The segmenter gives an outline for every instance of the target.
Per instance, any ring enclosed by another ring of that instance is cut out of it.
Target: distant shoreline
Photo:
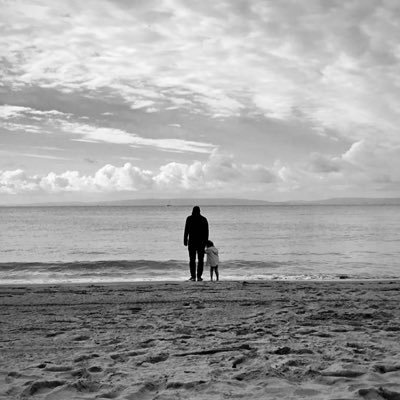
[[[261,207],[268,206],[274,207],[289,206],[395,206],[400,205],[400,198],[335,198],[320,200],[304,201],[302,200],[275,202],[259,200],[239,199],[208,199],[205,198],[201,199],[140,199],[111,201],[89,202],[61,202],[39,203],[17,204],[0,204],[0,208],[18,208],[49,207],[167,207],[190,207],[197,205],[204,207],[220,207],[227,206],[232,207],[236,206],[240,207],[247,206]]]

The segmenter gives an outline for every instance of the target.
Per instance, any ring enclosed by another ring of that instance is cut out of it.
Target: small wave
[[[86,271],[103,270],[108,269],[113,270],[117,269],[122,270],[138,270],[142,269],[147,270],[172,270],[183,267],[187,267],[188,261],[178,260],[156,261],[155,260],[113,260],[89,261],[57,262],[12,262],[0,263],[0,271],[37,270],[61,271],[65,272],[70,271]],[[293,264],[290,262],[272,262],[256,261],[234,260],[223,262],[224,267],[234,268],[267,269],[273,269]]]
[[[67,262],[26,262],[0,263],[0,284],[68,283],[107,282],[120,282],[182,280],[187,279],[189,274],[188,262],[180,260],[157,261],[153,260],[105,260],[89,262],[85,261]],[[354,265],[348,270],[342,266],[341,267],[314,265],[310,262],[300,265],[290,261],[281,262],[275,261],[267,262],[261,261],[229,260],[221,263],[220,274],[222,279],[227,280],[323,280],[348,279],[396,279],[395,276],[382,273],[378,275],[369,273],[359,266],[358,270]],[[205,267],[204,275],[207,279],[208,269],[209,268]],[[360,272],[354,274],[355,270]]]
[[[27,270],[31,271],[35,270],[64,271],[62,272],[73,271],[98,270],[111,269],[129,270],[136,269],[172,269],[183,264],[187,265],[187,263],[174,260],[164,261],[140,260],[105,260],[101,261],[95,261],[91,262],[85,261],[63,262],[18,262],[0,263],[0,271],[7,271]]]

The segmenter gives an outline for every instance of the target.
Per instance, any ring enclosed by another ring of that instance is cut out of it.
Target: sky
[[[47,0],[0,0],[0,205],[55,201],[93,201],[142,198],[166,198],[233,197],[274,201],[321,199],[335,197],[400,197],[400,2],[396,0],[87,0],[65,0],[58,2]]]

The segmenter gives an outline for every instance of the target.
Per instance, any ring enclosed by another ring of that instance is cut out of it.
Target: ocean
[[[185,280],[189,277],[187,248],[183,247],[183,231],[186,217],[191,213],[191,207],[175,206],[91,207],[0,207],[0,284],[100,282]],[[239,280],[280,279],[337,279],[345,277],[352,279],[387,279],[400,278],[400,206],[354,206],[280,205],[276,206],[216,206],[202,207],[202,213],[209,221],[210,237],[220,252],[220,278]],[[203,277],[208,279],[208,267]]]

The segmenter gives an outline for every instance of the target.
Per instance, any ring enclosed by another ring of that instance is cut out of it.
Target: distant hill
[[[191,206],[195,205],[204,206],[242,206],[246,205],[251,206],[282,205],[400,205],[400,198],[335,198],[311,201],[297,201],[273,202],[258,200],[231,198],[202,198],[198,199],[192,198],[173,198],[171,199],[138,199],[115,201],[109,201],[97,203],[97,205],[104,206]]]
[[[400,198],[332,198],[330,199],[321,200],[315,201],[308,201],[301,204],[328,205],[400,205]],[[300,204],[298,201],[297,204]]]
[[[230,198],[202,198],[198,199],[190,198],[174,198],[172,199],[136,199],[130,200],[112,201],[102,202],[101,205],[118,206],[192,206],[196,205],[201,206],[219,206],[224,205],[228,206],[239,205],[268,205],[273,203],[267,201],[257,200],[242,199]]]
[[[186,206],[190,207],[195,205],[204,206],[271,206],[285,205],[289,206],[296,205],[382,205],[400,205],[400,198],[335,198],[311,201],[300,201],[272,202],[260,200],[243,199],[233,198],[173,198],[169,199],[136,199],[109,201],[91,202],[65,202],[39,203],[20,205],[17,206],[31,207],[29,206],[41,207],[64,206]]]

